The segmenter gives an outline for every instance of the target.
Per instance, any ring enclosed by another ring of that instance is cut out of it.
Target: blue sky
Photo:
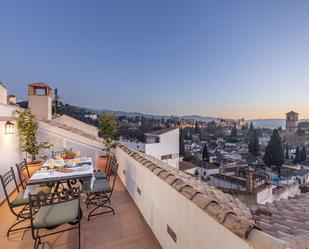
[[[88,1],[48,0],[44,1],[0,1],[0,80],[6,84],[12,94],[17,95],[19,99],[26,98],[27,83],[42,81],[58,88],[63,101],[88,107],[143,112],[153,114],[197,114],[211,116],[257,118],[284,117],[284,113],[292,109],[300,113],[302,118],[309,118],[309,1],[246,1],[226,1],[138,0]]]

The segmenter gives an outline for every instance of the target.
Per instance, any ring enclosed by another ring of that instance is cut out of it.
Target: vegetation
[[[206,144],[204,144],[202,156],[204,162],[209,162],[209,156],[208,149]]]
[[[298,146],[296,149],[296,152],[295,157],[293,161],[294,164],[301,163],[299,162],[304,162],[306,159],[306,151],[305,146],[303,146],[301,151]]]
[[[184,139],[183,130],[184,129],[180,128],[179,141],[179,154],[182,156],[186,155],[185,154],[184,143]]]
[[[230,137],[232,138],[236,138],[238,136],[237,131],[237,130],[236,126],[234,126],[231,131]]]
[[[106,147],[106,151],[110,151],[110,150],[113,146],[113,140],[115,136],[117,129],[118,125],[116,120],[114,116],[113,116],[108,113],[104,113],[103,115],[99,117],[98,122],[99,120],[99,129],[98,133],[99,137],[103,138],[103,141]]]
[[[259,135],[257,129],[254,129],[249,140],[248,148],[250,153],[253,155],[251,156],[257,157],[259,154],[260,149],[259,142]]]
[[[277,129],[274,129],[272,135],[266,148],[266,150],[264,156],[264,162],[267,166],[271,166],[273,165],[277,167],[280,173],[280,167],[284,162],[284,158],[283,145],[281,139],[281,138]]]
[[[18,127],[19,133],[21,137],[22,150],[28,154],[26,155],[31,155],[31,159],[32,163],[36,159],[36,157],[41,149],[48,149],[52,147],[52,145],[48,141],[44,142],[38,142],[36,138],[38,126],[38,123],[35,117],[29,109],[24,109],[26,110],[21,110],[17,111],[18,113]]]

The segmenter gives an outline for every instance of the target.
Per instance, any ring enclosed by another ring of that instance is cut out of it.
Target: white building
[[[157,130],[150,133],[145,134],[146,138],[146,142],[144,143],[132,141],[124,140],[126,141],[121,141],[121,143],[131,148],[152,156],[167,163],[172,166],[178,169],[179,167],[179,128],[167,128],[165,129]]]

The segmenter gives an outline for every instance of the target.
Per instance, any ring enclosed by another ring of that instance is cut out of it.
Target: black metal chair
[[[24,197],[24,190],[20,191],[17,183],[15,174],[13,168],[11,167],[9,171],[6,173],[2,175],[0,175],[0,178],[5,195],[7,202],[12,213],[17,218],[17,222],[10,227],[7,232],[7,237],[9,237],[10,232],[26,229],[31,227],[29,225],[27,226],[15,228],[16,226],[30,218],[29,203],[29,199]],[[9,195],[8,188],[10,184],[10,183],[14,183],[13,187],[14,186],[18,192],[18,195],[12,200],[10,200]],[[19,212],[15,210],[18,208],[22,208]]]
[[[25,189],[27,184],[27,181],[31,178],[29,170],[28,165],[25,159],[23,161],[17,164],[16,163],[16,167],[21,185],[22,189]],[[39,189],[38,187],[38,192],[50,193],[52,188],[53,184],[42,184],[44,185],[40,185]],[[26,174],[26,178],[25,176]]]
[[[88,222],[91,217],[107,213],[111,213],[115,214],[114,209],[110,205],[111,199],[114,189],[116,179],[117,175],[118,165],[114,157],[113,159],[107,176],[107,178],[103,178],[95,179],[92,186],[90,181],[84,182],[83,187],[83,193],[86,193],[87,197],[86,196],[86,201],[87,209],[90,204],[95,206],[90,212],[88,216]],[[95,212],[100,208],[104,210],[101,212]]]
[[[80,239],[80,221],[82,217],[82,212],[80,206],[80,188],[71,188],[73,189],[68,189],[58,192],[48,193],[50,194],[43,193],[35,195],[29,195],[30,212],[30,216],[32,236],[35,241],[34,245],[34,249],[37,249],[42,242],[42,238],[52,235],[75,229],[78,229],[78,247],[79,249],[81,244]],[[51,230],[66,224],[72,225],[69,228],[63,229],[48,233],[40,234],[40,231],[43,229]]]
[[[97,179],[103,179],[103,178],[107,179],[108,177],[109,171],[110,173],[110,168],[114,159],[115,159],[115,156],[111,151],[108,155],[108,156],[106,164],[105,171],[98,170],[94,170],[94,177]]]

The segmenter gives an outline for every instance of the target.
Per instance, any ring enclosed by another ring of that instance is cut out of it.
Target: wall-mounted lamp
[[[13,122],[9,121],[7,121],[5,125],[5,134],[14,134],[14,128],[15,124]]]

